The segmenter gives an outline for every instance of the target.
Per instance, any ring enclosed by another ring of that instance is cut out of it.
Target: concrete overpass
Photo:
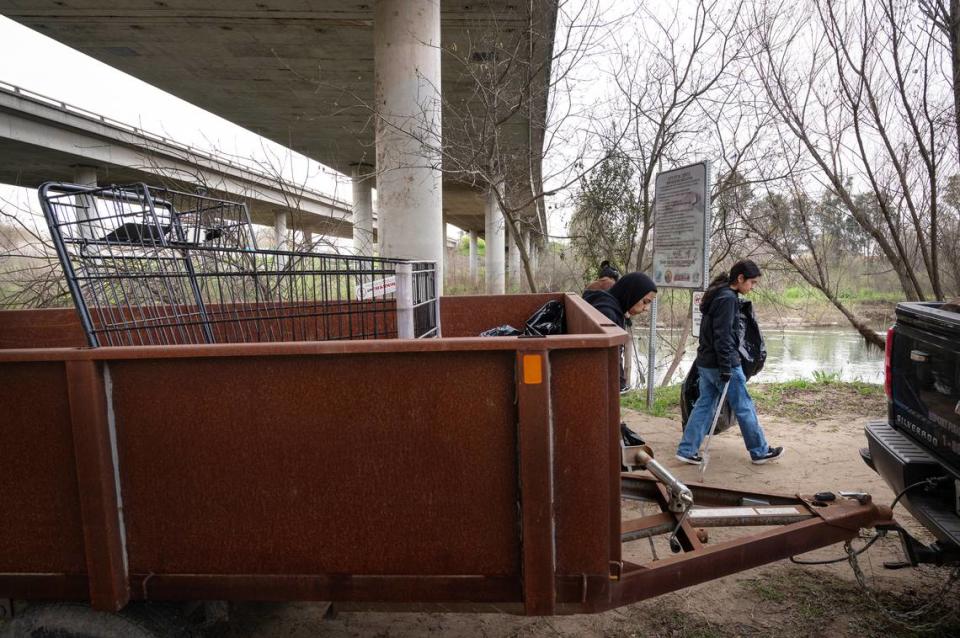
[[[255,166],[248,166],[214,153],[200,150],[139,128],[0,81],[0,182],[21,186],[35,187],[44,181],[55,180],[87,184],[128,183],[132,182],[161,183],[188,190],[202,186],[212,193],[225,198],[242,198],[248,203],[253,222],[274,227],[278,235],[285,235],[286,228],[328,237],[347,238],[353,236],[351,205],[297,184],[290,183]]]
[[[73,0],[69,2],[0,0],[0,11],[12,19],[262,135],[354,177],[355,219],[362,229],[369,218],[370,188],[377,186],[381,253],[441,261],[443,220],[487,237],[488,291],[503,290],[503,222],[498,200],[487,193],[492,184],[512,202],[528,202],[517,214],[525,218],[531,245],[544,228],[545,213],[529,195],[541,191],[541,161],[557,0],[485,0],[473,3],[432,0],[375,0],[365,4],[333,0],[266,0],[254,4],[223,0],[195,3],[184,0]],[[511,271],[518,272],[519,260],[513,252]],[[485,85],[491,77],[498,86]]]

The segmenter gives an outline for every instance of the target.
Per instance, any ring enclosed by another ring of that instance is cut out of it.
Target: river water
[[[870,383],[882,383],[884,352],[867,344],[855,330],[832,326],[764,331],[768,355],[763,371],[750,381],[760,383],[791,380],[801,378],[812,379],[815,371],[838,375],[841,380],[848,381],[858,380]],[[695,357],[697,340],[691,339],[688,350],[673,382],[681,381]],[[657,378],[662,378],[671,360],[671,353],[664,350],[657,354]],[[646,369],[647,340],[644,334],[637,339],[637,350],[642,368]]]

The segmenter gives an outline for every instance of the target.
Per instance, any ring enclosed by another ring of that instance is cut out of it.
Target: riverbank
[[[760,414],[800,421],[831,416],[838,413],[860,415],[864,417],[877,417],[885,415],[882,385],[855,381],[842,381],[834,374],[815,374],[812,379],[802,379],[773,383],[749,384],[749,391]],[[646,392],[641,390],[629,392],[621,397],[621,406],[653,416],[664,418],[680,418],[681,385],[675,384],[656,389],[654,406],[646,406]]]

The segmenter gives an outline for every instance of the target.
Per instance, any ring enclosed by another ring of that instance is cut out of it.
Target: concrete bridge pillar
[[[75,184],[94,187],[98,185],[98,180],[97,169],[95,166],[83,165],[73,165],[74,172],[74,176],[73,180]]]
[[[494,191],[490,189],[487,196],[487,204],[485,212],[485,238],[486,292],[490,294],[503,294],[505,289],[504,256],[504,222],[503,215]]]
[[[521,268],[521,260],[520,251],[517,245],[515,234],[505,219],[505,224],[508,230],[507,241],[507,251],[509,259],[508,270],[509,287],[513,291],[517,290],[520,286],[521,278],[520,274]]]
[[[470,281],[475,284],[478,279],[479,266],[478,249],[478,232],[472,229],[469,233],[469,271]]]
[[[442,213],[441,135],[441,60],[440,3],[436,0],[376,0],[374,15],[374,45],[376,128],[376,185],[378,196],[378,226],[380,255],[390,257],[405,257],[435,261],[442,271],[444,244]],[[438,272],[438,285],[442,284],[443,276]]]
[[[283,250],[287,248],[286,244],[287,232],[287,212],[284,210],[279,210],[274,213],[274,248],[278,250]]]
[[[373,167],[365,164],[355,164],[352,171],[352,184],[353,204],[352,208],[353,220],[353,247],[355,255],[373,256],[374,252],[372,189],[375,179],[373,175]]]
[[[96,198],[85,195],[74,196],[76,208],[77,220],[83,222],[89,219],[96,219],[98,215]],[[92,187],[98,186],[97,170],[96,166],[82,165],[73,165],[73,182],[78,185]],[[105,234],[104,230],[97,221],[78,225],[81,236],[88,239],[94,239]]]

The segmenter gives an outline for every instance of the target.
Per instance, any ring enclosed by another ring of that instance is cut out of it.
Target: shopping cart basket
[[[150,345],[428,337],[440,335],[435,263],[296,251],[260,249],[245,204],[140,184],[99,188],[49,182],[39,188],[40,201],[71,294],[91,346]]]

